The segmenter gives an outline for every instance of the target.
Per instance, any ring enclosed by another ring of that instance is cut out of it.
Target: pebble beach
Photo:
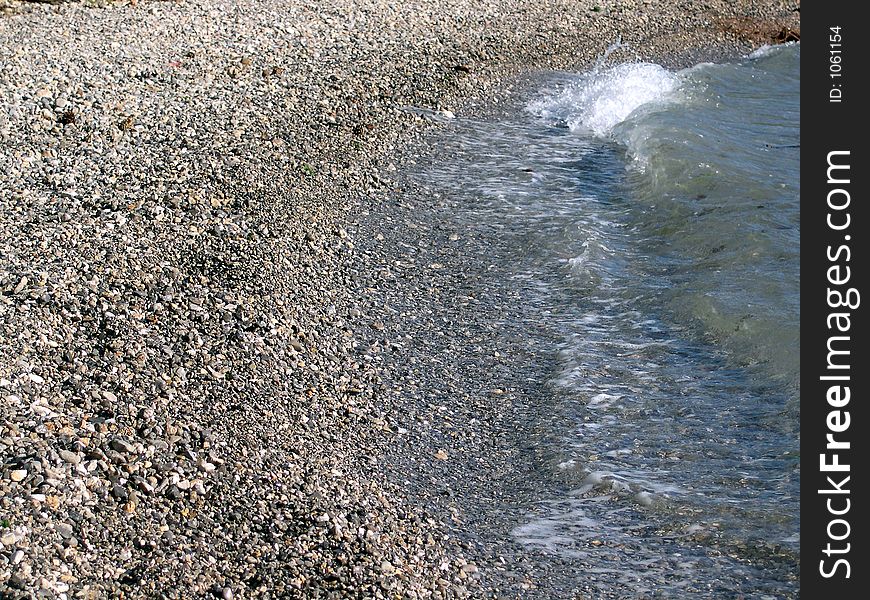
[[[46,3],[0,0],[0,446],[0,598],[557,598],[550,586],[570,564],[516,558],[499,532],[476,517],[497,478],[522,475],[518,451],[503,441],[515,405],[521,404],[522,350],[511,345],[510,331],[485,321],[481,305],[521,317],[522,299],[479,295],[474,242],[426,209],[439,201],[406,186],[400,173],[431,130],[453,115],[481,111],[529,74],[552,69],[583,69],[619,38],[635,57],[684,65],[799,37],[799,1],[757,0],[658,3],[647,0],[559,0],[543,3],[502,0],[329,1],[229,0]],[[571,598],[627,597],[599,586]]]

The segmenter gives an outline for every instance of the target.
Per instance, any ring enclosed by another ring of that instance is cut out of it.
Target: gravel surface
[[[620,35],[638,55],[685,61],[692,56],[743,50],[799,27],[799,2],[711,0],[707,3],[586,0],[531,3],[496,0],[291,2],[264,0],[49,4],[0,0],[0,241],[0,597],[90,598],[291,597],[439,598],[521,595],[550,578],[533,563],[508,574],[493,535],[475,534],[459,511],[485,505],[487,473],[511,471],[511,447],[503,441],[517,390],[494,384],[503,370],[469,349],[500,346],[502,356],[522,354],[474,308],[481,279],[463,272],[462,246],[412,204],[397,203],[397,156],[440,120],[503,92],[498,83],[537,69],[583,66]],[[420,249],[443,243],[443,263],[420,261]]]

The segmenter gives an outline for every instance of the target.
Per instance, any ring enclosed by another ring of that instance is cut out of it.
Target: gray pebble
[[[65,523],[60,523],[55,526],[56,531],[60,534],[62,538],[67,539],[71,537],[73,533],[73,529],[72,525]]]
[[[80,463],[82,458],[78,453],[73,452],[66,450],[60,450],[58,454],[65,462],[76,465]]]
[[[129,499],[129,494],[127,490],[124,486],[118,484],[114,484],[112,488],[112,494],[114,498],[120,502],[125,502]]]
[[[119,452],[130,454],[137,452],[135,446],[131,443],[127,441],[120,438],[114,438],[110,444],[111,448]]]

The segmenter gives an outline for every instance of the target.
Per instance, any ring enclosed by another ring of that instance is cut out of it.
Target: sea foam
[[[659,65],[648,63],[626,63],[607,69],[597,69],[584,75],[561,91],[530,103],[527,110],[546,119],[556,120],[566,125],[571,131],[590,132],[600,137],[609,137],[615,127],[626,120],[641,107],[674,99],[681,82],[680,77]]]

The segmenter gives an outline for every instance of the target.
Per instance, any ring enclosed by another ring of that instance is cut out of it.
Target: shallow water
[[[554,555],[584,559],[637,593],[676,597],[728,597],[737,593],[775,597],[796,595],[799,530],[799,45],[763,50],[732,64],[704,64],[675,73],[653,64],[602,66],[587,74],[555,74],[540,91],[502,120],[455,120],[439,139],[442,159],[416,176],[454,200],[455,218],[465,229],[508,250],[500,254],[535,317],[561,340],[552,350],[556,365],[541,393],[552,399],[547,410],[572,426],[546,439],[551,460],[542,476],[567,483],[560,494],[542,496],[512,530],[515,541]]]

